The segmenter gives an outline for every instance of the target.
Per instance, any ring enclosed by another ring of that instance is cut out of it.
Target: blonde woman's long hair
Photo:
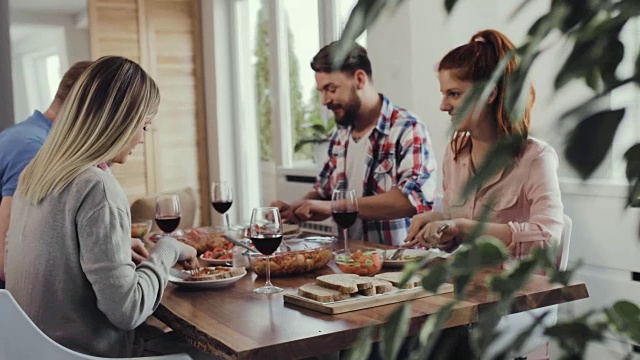
[[[79,174],[92,166],[111,161],[131,142],[137,131],[147,118],[154,116],[158,109],[160,98],[159,90],[151,77],[137,64],[123,57],[107,56],[97,60],[83,73],[69,94],[44,145],[21,174],[17,192],[23,199],[36,205],[49,195],[59,193]]]

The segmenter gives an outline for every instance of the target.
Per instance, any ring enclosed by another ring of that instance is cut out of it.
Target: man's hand
[[[331,201],[315,200],[303,200],[302,202],[292,205],[294,214],[298,221],[323,221],[331,216]]]
[[[149,255],[149,254],[143,243],[141,239],[135,238],[131,238],[131,248],[132,258],[133,262],[137,265],[139,264],[146,259]]]
[[[294,207],[298,205],[299,203],[290,204],[282,201],[277,200],[271,203],[270,206],[279,208],[279,210],[282,221],[290,223],[297,223],[298,221],[293,211]]]

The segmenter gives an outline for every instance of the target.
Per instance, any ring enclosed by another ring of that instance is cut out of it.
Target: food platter
[[[194,288],[220,288],[228,286],[238,281],[247,274],[246,270],[243,268],[223,268],[226,269],[235,269],[239,275],[232,276],[227,278],[207,280],[197,281],[191,281],[188,279],[192,276],[187,272],[172,268],[169,274],[169,282],[178,286]]]

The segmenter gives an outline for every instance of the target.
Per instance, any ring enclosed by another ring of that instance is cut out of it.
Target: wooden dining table
[[[190,289],[169,284],[154,315],[201,350],[226,359],[290,359],[303,358],[350,348],[362,329],[371,324],[382,325],[387,316],[398,307],[400,303],[380,306],[334,315],[328,315],[283,302],[283,294],[296,291],[297,287],[315,281],[316,276],[341,272],[332,260],[329,265],[316,271],[295,276],[271,278],[274,285],[284,288],[284,292],[266,295],[254,293],[253,289],[264,285],[265,279],[251,272],[229,287],[216,289]],[[578,282],[565,286],[549,283],[547,277],[534,274],[530,281],[515,297],[512,313],[588,298],[586,284]],[[497,300],[487,289],[484,278],[490,271],[473,279],[468,296],[456,305],[445,327],[453,327],[473,323],[483,311]],[[416,334],[428,316],[437,312],[441,307],[454,299],[454,293],[448,293],[411,300],[410,323],[409,335]],[[363,242],[353,241],[351,247],[366,246]]]

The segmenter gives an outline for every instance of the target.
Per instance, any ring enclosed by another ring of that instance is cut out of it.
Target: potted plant
[[[298,152],[302,147],[308,144],[312,144],[313,152],[313,159],[315,164],[322,164],[326,158],[329,144],[330,137],[335,129],[335,120],[333,117],[327,120],[326,123],[319,117],[315,117],[310,119],[308,123],[303,126],[304,130],[304,133],[296,143],[294,147],[294,152]]]

